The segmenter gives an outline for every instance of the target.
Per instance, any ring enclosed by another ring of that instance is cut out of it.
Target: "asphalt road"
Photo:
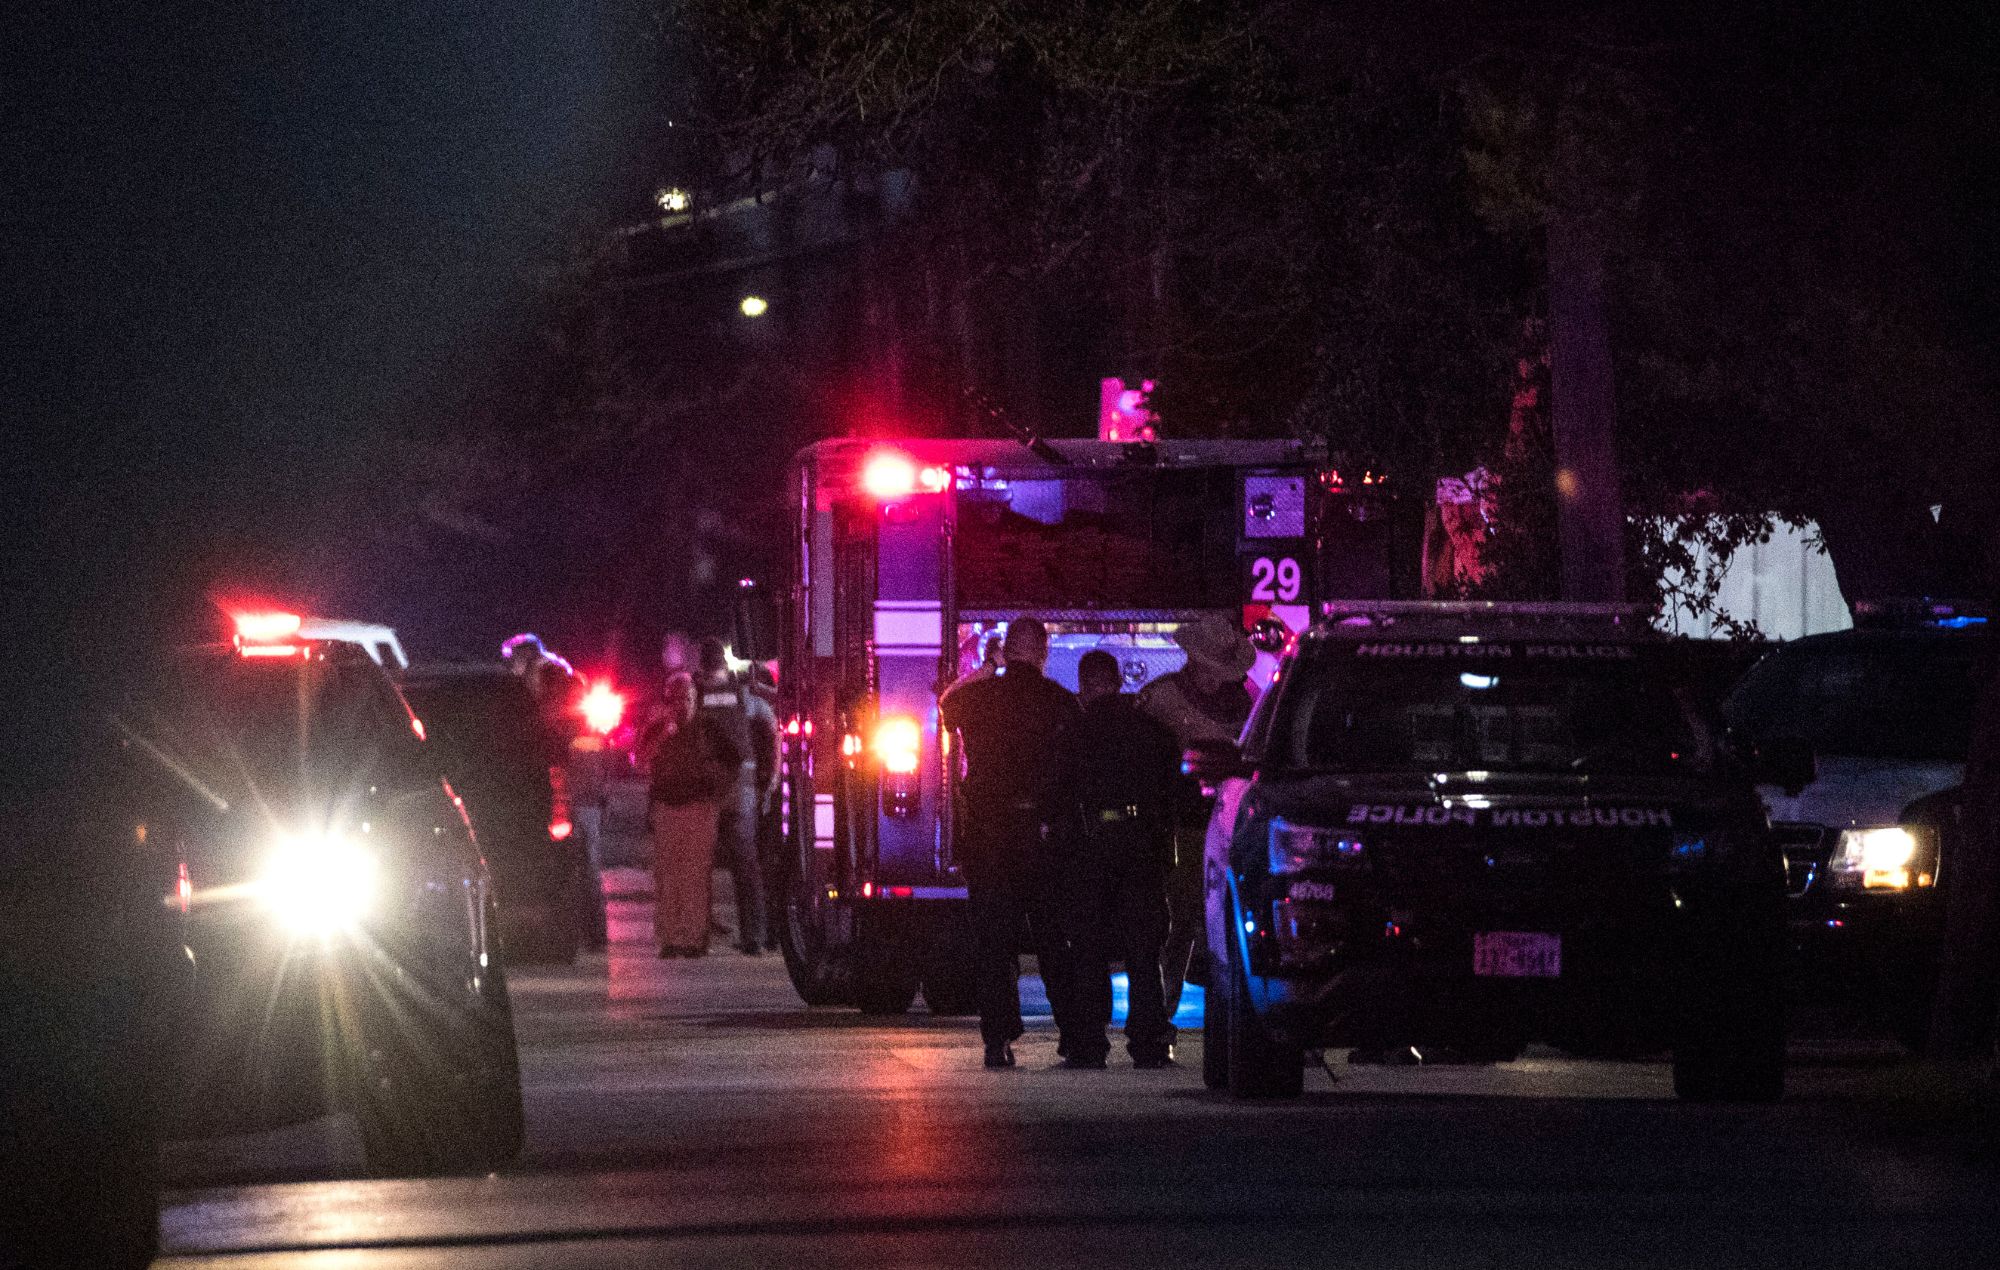
[[[171,1148],[162,1266],[260,1268],[1015,1265],[1890,1266],[1984,1261],[2000,1233],[2000,1167],[1985,1106],[1862,1044],[1802,1046],[1788,1101],[1768,1108],[1687,1107],[1671,1101],[1664,1063],[1586,1063],[1539,1052],[1505,1067],[1358,1068],[1336,1061],[1291,1105],[1238,1105],[1201,1089],[1198,1033],[1185,1037],[1179,1071],[1057,1071],[1049,1020],[1035,1018],[1014,1072],[984,1072],[974,1022],[915,1015],[889,1023],[799,1006],[776,959],[722,953],[694,963],[653,959],[642,904],[614,904],[614,948],[567,970],[517,973],[514,983],[529,1119],[528,1149],[517,1167],[498,1177],[421,1181],[365,1179],[353,1130],[343,1121]]]

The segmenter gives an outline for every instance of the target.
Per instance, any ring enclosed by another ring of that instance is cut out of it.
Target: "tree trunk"
[[[1560,209],[1552,213],[1546,233],[1550,309],[1552,420],[1562,599],[1573,601],[1616,602],[1626,599],[1624,573],[1624,516],[1614,441],[1615,420],[1611,350],[1604,290],[1604,248],[1597,234],[1581,218]]]

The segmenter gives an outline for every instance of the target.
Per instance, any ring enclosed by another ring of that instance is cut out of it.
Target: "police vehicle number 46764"
[[[1237,746],[1191,751],[1187,767],[1218,791],[1205,857],[1211,974],[1204,1060],[1207,1083],[1247,1097],[1298,1093],[1306,1050],[1330,1046],[1446,1049],[1472,1059],[1510,1060],[1531,1040],[1594,1056],[1671,1049],[1676,1093],[1696,1100],[1755,1101],[1778,1098],[1784,1078],[1785,873],[1755,789],[1755,778],[1792,781],[1729,751],[1677,677],[1675,649],[1626,611],[1546,606],[1380,604],[1334,614],[1293,645]]]

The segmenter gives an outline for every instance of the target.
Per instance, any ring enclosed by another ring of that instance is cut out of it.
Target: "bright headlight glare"
[[[261,889],[265,903],[284,927],[299,935],[330,935],[353,927],[371,911],[377,898],[379,863],[372,850],[338,835],[291,836],[278,842],[263,873]]]
[[[1269,838],[1269,870],[1274,875],[1290,874],[1313,868],[1340,867],[1357,867],[1365,862],[1365,848],[1363,842],[1339,831],[1322,827],[1292,824],[1281,819],[1272,821]]]
[[[1829,861],[1829,870],[1836,879],[1871,890],[1904,890],[1935,885],[1937,864],[1936,839],[1931,830],[1920,827],[1880,827],[1842,831]]]

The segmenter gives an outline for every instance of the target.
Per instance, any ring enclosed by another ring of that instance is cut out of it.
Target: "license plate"
[[[1533,932],[1481,932],[1474,935],[1473,973],[1478,976],[1559,978],[1561,968],[1561,941],[1559,935]]]

